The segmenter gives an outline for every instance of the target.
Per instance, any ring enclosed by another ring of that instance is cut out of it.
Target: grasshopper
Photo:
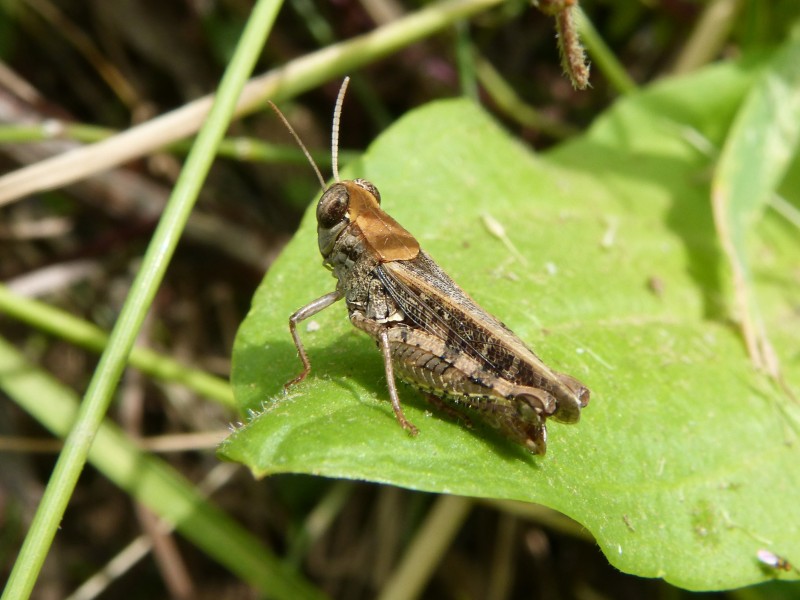
[[[318,243],[323,262],[337,280],[337,288],[296,311],[289,319],[289,328],[303,366],[302,372],[286,384],[286,388],[303,380],[312,368],[296,325],[344,298],[351,323],[374,339],[382,354],[390,400],[397,422],[414,437],[419,431],[404,415],[396,385],[396,377],[421,391],[433,405],[467,419],[474,415],[535,454],[546,453],[546,418],[574,424],[589,401],[590,391],[575,378],[552,370],[508,328],[478,305],[420,247],[413,235],[382,210],[380,192],[371,182],[361,179],[340,181],[337,167],[338,135],[342,104],[348,80],[344,80],[337,99],[332,126],[332,159],[335,183],[327,187],[308,151],[280,111],[272,105],[312,164],[324,191],[317,205]]]

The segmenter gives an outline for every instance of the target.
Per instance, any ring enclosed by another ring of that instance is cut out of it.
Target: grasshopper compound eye
[[[325,229],[330,229],[342,221],[346,217],[349,206],[349,194],[346,186],[340,183],[336,183],[329,187],[323,194],[319,201],[316,214],[319,227]]]

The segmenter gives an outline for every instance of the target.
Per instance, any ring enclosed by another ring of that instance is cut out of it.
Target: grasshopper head
[[[389,262],[399,260],[411,260],[419,254],[420,250],[418,241],[396,221],[380,208],[380,195],[376,187],[370,182],[363,179],[337,182],[327,188],[320,199],[317,210],[319,248],[326,261],[333,251],[336,241],[349,226],[354,226],[353,235],[359,238],[363,244],[363,249],[372,257],[381,262]]]
[[[350,223],[355,220],[360,212],[357,207],[354,215],[351,197],[355,195],[360,203],[363,203],[364,191],[369,194],[368,199],[380,205],[380,194],[375,186],[370,182],[363,179],[357,179],[350,181],[343,181],[334,183],[323,192],[318,204],[316,214],[318,225],[318,240],[320,252],[325,258],[329,256],[337,239]]]

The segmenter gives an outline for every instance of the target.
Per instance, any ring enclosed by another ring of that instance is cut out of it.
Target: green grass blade
[[[100,425],[88,457],[91,464],[117,485],[168,522],[174,524],[179,532],[226,568],[270,597],[286,600],[323,597],[321,593],[276,557],[236,522],[211,504],[197,492],[194,486],[163,461],[142,451],[116,426],[106,421]],[[78,411],[79,399],[75,393],[29,363],[4,339],[0,338],[0,388],[56,436],[63,437],[68,433]],[[27,597],[20,592],[7,589],[8,598]]]
[[[450,25],[454,22],[500,4],[502,0],[445,0],[432,3],[417,11],[365,34],[303,56],[252,79],[243,90],[237,113],[241,115],[262,109],[266,100],[282,100],[310,90],[333,78],[373,62]],[[0,206],[21,196],[67,184],[102,168],[109,168],[146,154],[193,133],[198,123],[205,120],[211,99],[208,95],[102,142],[47,159],[0,177]]]
[[[618,60],[613,52],[608,46],[583,10],[578,7],[575,12],[579,30],[581,37],[594,64],[607,78],[612,86],[621,94],[629,94],[635,91],[638,87],[636,83],[627,72],[623,64]]]
[[[38,329],[59,337],[88,350],[101,353],[108,344],[108,335],[99,328],[70,314],[41,302],[13,294],[6,286],[0,284],[0,311]],[[181,384],[201,395],[214,400],[227,407],[235,407],[231,389],[227,381],[209,374],[204,371],[184,365],[168,356],[146,348],[134,347],[131,351],[128,359],[130,364],[153,378]]]
[[[759,301],[754,289],[750,240],[767,204],[776,191],[796,153],[800,137],[800,24],[793,34],[771,60],[742,105],[725,143],[714,176],[711,194],[717,231],[733,277],[735,313],[740,322],[750,356],[756,366],[771,373],[776,379],[780,379],[780,366],[769,341],[769,333],[765,330]]]
[[[278,0],[260,0],[255,7],[243,33],[235,54],[223,78],[214,105],[180,176],[146,253],[142,264],[87,391],[72,430],[68,436],[11,574],[3,598],[19,598],[29,596],[84,464],[95,436],[115,390],[138,332],[162,278],[209,167],[214,157],[214,150],[224,133],[242,89],[252,70],[280,6]]]

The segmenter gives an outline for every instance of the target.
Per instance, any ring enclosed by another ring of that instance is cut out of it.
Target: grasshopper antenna
[[[326,187],[326,183],[319,169],[313,159],[310,153],[294,129],[280,110],[272,101],[268,101],[269,104],[274,111],[294,138],[308,160],[317,176],[323,191]],[[336,169],[334,166],[334,173],[336,174]],[[336,181],[339,181],[337,174]]]
[[[348,75],[343,81],[338,94],[334,110],[332,126],[331,154],[333,175],[336,182],[340,182],[338,170],[339,135],[342,107],[344,98],[350,79]]]

